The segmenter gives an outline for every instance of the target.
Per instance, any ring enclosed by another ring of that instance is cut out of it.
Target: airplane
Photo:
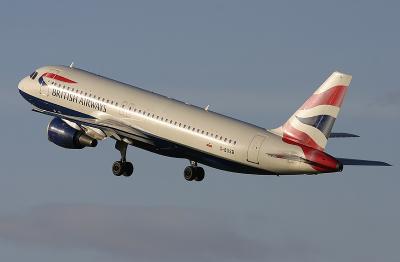
[[[126,158],[128,144],[151,152],[170,157],[188,159],[190,164],[183,170],[184,178],[188,181],[203,181],[205,174],[204,169],[199,164],[230,172],[259,175],[293,175],[341,172],[344,165],[391,166],[386,162],[341,158],[337,158],[324,152],[329,138],[346,137],[357,137],[357,135],[331,132],[352,78],[352,76],[344,73],[333,72],[293,115],[280,127],[268,129],[213,112],[207,107],[203,108],[189,104],[149,91],[95,74],[75,67],[71,66],[46,66],[39,68],[19,82],[18,89],[23,98],[33,105],[33,111],[53,117],[47,128],[48,140],[61,147],[71,149],[81,149],[87,147],[96,147],[99,141],[109,137],[115,139],[115,148],[120,152],[121,158],[112,164],[112,171],[115,176],[131,177],[134,167]]]

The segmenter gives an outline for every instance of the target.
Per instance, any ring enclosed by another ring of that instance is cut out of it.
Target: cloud
[[[51,205],[35,208],[26,214],[24,214],[0,218],[0,238],[20,244],[37,245],[61,248],[79,248],[100,251],[109,255],[130,259],[153,261],[161,260],[175,261],[179,260],[192,261],[216,260],[243,261],[264,261],[268,254],[269,248],[262,242],[250,239],[239,233],[233,224],[229,223],[229,218],[210,210],[182,208],[121,207],[92,205],[67,205],[61,206]]]

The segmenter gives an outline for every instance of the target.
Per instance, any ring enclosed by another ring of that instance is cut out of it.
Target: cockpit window
[[[38,74],[38,72],[34,71],[30,76],[31,79],[34,80]]]

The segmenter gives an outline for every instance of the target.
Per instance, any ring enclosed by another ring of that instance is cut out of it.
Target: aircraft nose
[[[21,80],[20,81],[18,84],[18,89],[23,91],[26,84],[25,84],[27,80],[27,77],[26,77]]]

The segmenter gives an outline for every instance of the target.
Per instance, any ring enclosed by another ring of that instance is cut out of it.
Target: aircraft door
[[[46,80],[42,79],[38,82],[40,83],[40,94],[43,95],[48,96],[49,94],[49,85],[44,81]],[[57,73],[58,75],[59,71],[60,70],[51,70],[48,72],[52,74],[52,78],[54,78]]]
[[[40,94],[43,95],[48,96],[49,94],[49,86],[43,81],[41,81],[40,84]]]
[[[249,146],[247,156],[247,161],[257,164],[259,164],[259,152],[262,144],[265,139],[265,137],[260,135],[256,135],[252,140]]]

